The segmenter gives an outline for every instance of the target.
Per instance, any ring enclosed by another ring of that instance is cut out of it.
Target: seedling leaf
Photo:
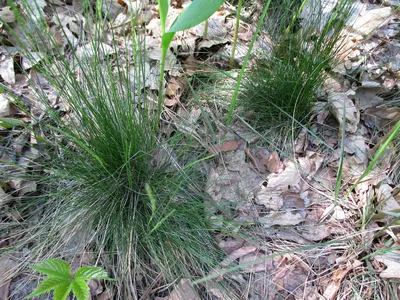
[[[62,260],[58,259],[47,259],[37,266],[33,266],[29,267],[37,271],[55,278],[61,279],[65,281],[66,280],[70,280],[71,276],[70,268],[68,263]]]
[[[108,276],[107,272],[101,268],[88,266],[84,266],[80,268],[76,272],[75,276],[75,280],[82,280],[101,279],[105,279],[112,280]]]
[[[168,32],[175,32],[180,31],[191,28],[197,25],[206,20],[223,4],[224,0],[194,0],[177,18],[174,23],[171,27]]]
[[[64,283],[64,282],[62,279],[49,277],[43,280],[36,289],[36,290],[29,295],[28,295],[27,299],[29,299],[35,296],[40,295],[47,292],[57,288],[60,285]]]
[[[87,300],[89,297],[89,288],[87,284],[83,279],[75,278],[75,279],[72,283],[72,290],[77,300]]]
[[[70,293],[72,288],[72,282],[64,282],[55,289],[54,292],[53,297],[54,295],[54,300],[66,300],[66,299]]]

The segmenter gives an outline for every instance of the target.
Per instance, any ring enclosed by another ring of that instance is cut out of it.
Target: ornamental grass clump
[[[291,124],[305,123],[316,100],[315,92],[321,85],[337,60],[337,55],[341,48],[340,45],[341,33],[351,10],[352,1],[346,0],[339,1],[336,7],[329,12],[325,12],[325,8],[319,6],[318,1],[305,1],[301,2],[290,0],[285,0],[280,4],[274,3],[269,15],[264,23],[264,32],[270,33],[271,45],[271,51],[263,54],[256,62],[243,81],[243,86],[240,98],[239,105],[243,112],[248,112],[253,124],[262,127],[287,127],[292,128]]]
[[[90,33],[90,39],[78,48],[68,42],[68,50],[59,47],[47,28],[42,15],[42,22],[30,22],[30,34],[24,35],[24,40],[11,28],[7,29],[18,41],[16,45],[21,56],[33,59],[31,51],[41,49],[41,62],[30,70],[31,79],[40,78],[30,82],[37,107],[43,111],[38,118],[15,94],[15,103],[31,117],[31,122],[25,128],[40,140],[38,149],[41,160],[36,159],[36,171],[27,173],[27,169],[22,167],[21,178],[40,181],[40,192],[34,197],[24,198],[13,206],[21,216],[19,223],[8,219],[2,230],[13,233],[17,238],[12,248],[1,249],[9,254],[28,249],[27,264],[39,262],[50,257],[55,258],[71,257],[82,252],[93,252],[101,263],[116,280],[117,295],[121,299],[139,299],[148,287],[170,283],[180,278],[193,278],[204,276],[220,259],[221,253],[217,250],[205,212],[206,198],[200,189],[202,174],[197,167],[196,160],[202,152],[189,137],[183,137],[177,133],[172,137],[162,138],[158,124],[157,99],[145,91],[144,55],[142,42],[136,33],[128,36],[134,43],[125,43],[126,53],[116,48],[117,43],[112,32],[110,46],[101,41],[107,21],[93,17],[96,23],[94,28],[82,28]],[[20,15],[17,22],[24,22],[25,16]],[[129,62],[134,64],[134,73]]]

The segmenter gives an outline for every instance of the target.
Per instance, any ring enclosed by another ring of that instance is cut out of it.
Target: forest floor
[[[216,220],[232,221],[232,231],[246,230],[247,234],[240,238],[230,237],[215,233],[215,238],[226,256],[217,269],[203,280],[217,281],[228,278],[237,284],[228,292],[204,283],[208,299],[400,299],[400,251],[398,222],[400,209],[400,143],[398,138],[392,142],[372,170],[367,170],[375,154],[400,118],[400,1],[383,1],[379,4],[359,2],[346,30],[341,61],[330,73],[319,92],[317,104],[306,128],[297,136],[290,136],[285,147],[276,147],[263,130],[255,130],[248,126],[246,116],[235,118],[229,127],[224,126],[225,112],[234,88],[237,73],[248,50],[262,6],[255,1],[243,11],[234,68],[229,63],[235,22],[236,6],[227,3],[208,20],[208,32],[204,39],[204,23],[177,34],[167,55],[167,97],[164,103],[162,134],[170,135],[175,131],[195,136],[214,158],[205,162],[203,167],[208,173],[205,190],[215,202],[229,206],[225,212],[214,212]],[[0,83],[30,104],[30,113],[45,120],[46,115],[31,86],[42,54],[37,51],[37,61],[22,58],[6,29],[2,27],[3,44],[0,48]],[[84,18],[81,1],[41,0],[36,7],[46,13],[49,27],[64,47],[68,38],[73,42],[77,56],[86,56],[92,53],[90,39],[80,24]],[[155,95],[158,90],[159,63],[161,54],[161,35],[158,5],[148,2],[141,5],[140,13],[146,49],[144,63],[147,90]],[[27,164],[38,154],[26,145],[33,142],[33,136],[21,129],[3,127],[0,118],[1,162],[0,172],[8,167],[5,162]],[[0,176],[0,209],[4,215],[12,215],[18,220],[18,212],[13,211],[14,203],[23,197],[40,192],[39,182],[16,179],[3,180]],[[113,28],[121,52],[129,51],[123,41],[131,26],[129,13],[135,2],[111,1],[104,8],[110,11],[108,28]],[[36,281],[25,282],[30,271],[23,270],[19,276],[0,283],[0,299],[22,299],[34,289]],[[168,294],[157,294],[156,288],[142,299],[174,300],[179,299],[201,299],[200,294],[183,278]],[[10,96],[3,92],[0,96],[0,117],[30,122],[30,116],[19,110]],[[102,281],[93,281],[90,285],[92,299],[114,299],[110,291]],[[268,32],[261,32],[254,46],[249,68],[255,63],[258,51],[268,51]],[[231,79],[218,79],[203,87],[199,73],[219,73],[231,73]],[[0,278],[18,263],[8,256],[0,258]],[[47,97],[54,107],[65,109],[55,91],[46,86]],[[180,13],[188,1],[171,1],[171,20]],[[0,10],[0,18],[14,24],[16,31],[19,25],[5,5]],[[71,265],[94,264],[93,256],[89,253],[75,259]],[[113,39],[106,35],[103,40],[105,56],[112,56],[116,49],[107,44]],[[204,111],[211,117],[215,130],[211,139],[207,123],[202,115]],[[0,248],[7,248],[11,242],[0,229]],[[339,169],[342,181],[337,189]],[[195,97],[189,88],[190,83],[196,91]]]

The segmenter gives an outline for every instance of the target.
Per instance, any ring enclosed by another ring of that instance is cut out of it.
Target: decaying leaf
[[[336,299],[336,296],[340,288],[341,283],[349,271],[350,271],[362,265],[361,261],[356,260],[349,266],[345,269],[339,269],[335,271],[331,279],[330,278],[330,282],[326,288],[323,295],[324,299],[328,300],[332,300]]]
[[[0,117],[3,118],[9,116],[11,112],[10,103],[10,98],[8,95],[4,94],[0,94]]]
[[[88,43],[77,49],[76,54],[77,58],[82,59],[89,58],[93,56],[97,53],[99,53],[100,57],[104,57],[112,54],[116,52],[115,48],[114,48],[109,45],[104,43],[100,43],[99,45],[96,45],[96,49],[94,49],[94,45],[92,43]]]
[[[360,120],[360,113],[353,102],[348,97],[348,93],[339,93],[330,92],[328,95],[328,101],[330,106],[330,110],[335,118],[339,123],[339,129],[341,133],[342,123],[346,121],[346,132],[350,132],[352,133],[356,132],[358,124]]]
[[[238,140],[240,141],[227,141],[220,145],[214,146],[212,149],[212,153],[216,154],[220,152],[225,152],[237,150],[240,147],[244,145],[244,141]]]
[[[351,97],[355,99],[360,102],[360,109],[363,110],[368,109],[366,108],[374,107],[381,103],[383,100],[382,98],[377,96],[377,94],[381,91],[381,87],[379,83],[375,82],[362,82],[362,85],[355,90],[355,94]]]
[[[210,195],[216,202],[220,202],[222,200],[227,200],[231,202],[237,202],[242,199],[247,199],[253,197],[255,192],[259,189],[264,179],[246,162],[246,156],[243,150],[238,150],[236,151],[230,151],[223,154],[224,163],[222,163],[215,169],[211,169],[207,181],[207,190]]]
[[[200,300],[200,296],[199,295],[190,283],[190,281],[186,279],[181,279],[181,281],[176,285],[174,289],[169,296],[169,300],[188,300],[186,299]]]
[[[286,163],[286,167],[284,171],[278,174],[270,174],[267,179],[268,179],[268,183],[267,187],[268,191],[279,191],[283,192],[285,191],[300,192],[302,189],[302,181],[299,170],[293,162],[289,161]]]
[[[266,216],[262,217],[259,218],[260,223],[264,225],[265,227],[276,226],[291,226],[296,225],[304,221],[306,219],[299,213],[293,213],[290,211],[279,211],[277,212],[273,212],[270,214]]]
[[[222,261],[220,265],[223,267],[226,267],[230,265],[231,263],[240,258],[251,253],[255,253],[258,250],[257,247],[249,246],[245,246],[236,250],[231,253]]]
[[[386,265],[387,268],[380,273],[380,277],[385,278],[394,278],[399,279],[400,277],[400,252],[398,251],[393,251],[386,253],[383,255],[378,255],[374,257],[376,261],[380,262]]]
[[[284,168],[284,166],[281,160],[277,151],[274,151],[270,152],[264,149],[261,149],[255,153],[255,155],[260,161],[267,171],[273,173],[278,173],[283,172]]]
[[[15,82],[14,64],[14,60],[12,57],[4,59],[0,63],[0,75],[3,79],[6,82],[10,84],[14,84]]]
[[[4,256],[0,259],[0,279],[1,277],[3,283],[0,287],[0,299],[4,300],[8,299],[9,289],[11,282],[12,278],[8,278],[7,277],[10,271],[17,267],[17,263],[9,258]],[[3,281],[3,280],[7,278],[7,281]]]
[[[11,7],[7,6],[5,7],[0,8],[0,22],[12,23],[16,21],[16,18],[14,13],[11,9]]]
[[[388,7],[379,8],[370,10],[358,17],[352,26],[356,32],[365,36],[370,34],[377,29],[387,24],[390,20],[393,14],[392,8]]]
[[[313,180],[312,179],[318,171],[322,166],[324,161],[324,155],[311,151],[306,151],[306,153],[305,157],[300,157],[299,156],[298,161],[304,174],[302,175],[309,181]]]
[[[281,191],[272,191],[263,186],[259,192],[257,194],[255,198],[255,201],[257,204],[265,206],[266,209],[277,211],[283,206],[283,198],[281,195]]]
[[[274,268],[274,259],[272,258],[266,258],[267,255],[259,252],[255,252],[247,254],[241,257],[239,261],[239,265],[242,265],[243,267],[244,272],[248,273],[265,272],[271,272]],[[263,261],[259,262],[251,263],[254,261],[260,259]]]
[[[376,128],[380,130],[389,131],[400,119],[400,107],[385,107],[381,107],[369,108],[365,110],[361,116],[362,119],[366,125],[371,128]]]

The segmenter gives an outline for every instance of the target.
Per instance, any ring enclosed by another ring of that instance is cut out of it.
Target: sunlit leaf
[[[36,289],[36,290],[27,297],[27,299],[29,299],[35,296],[40,295],[47,292],[57,288],[60,285],[65,284],[64,280],[59,278],[54,278],[50,277],[43,280]]]
[[[179,15],[174,23],[168,31],[169,32],[175,32],[180,31],[191,28],[197,25],[206,20],[223,4],[224,0],[195,0]]]
[[[37,266],[33,266],[29,267],[37,271],[55,278],[57,278],[65,280],[70,280],[71,276],[70,268],[68,263],[62,260],[58,259],[47,259]]]
[[[54,300],[66,300],[71,291],[72,287],[72,282],[66,282],[60,285],[55,289],[53,294]]]
[[[87,284],[84,280],[76,278],[75,279],[72,283],[72,290],[77,300],[87,300],[89,297],[89,288]]]
[[[84,266],[80,268],[79,268],[76,273],[75,275],[75,279],[85,280],[98,279],[110,279],[108,276],[107,272],[101,268],[88,266]]]

